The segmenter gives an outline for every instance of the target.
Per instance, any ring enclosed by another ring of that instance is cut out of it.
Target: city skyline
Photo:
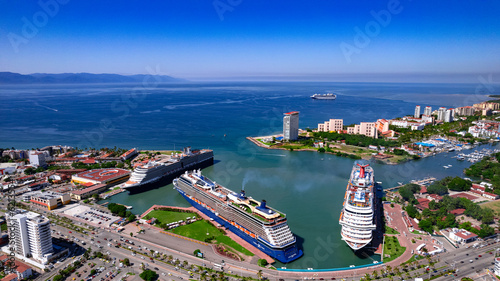
[[[379,1],[337,2],[319,1],[312,4],[304,1],[292,1],[285,4],[260,1],[224,0],[209,1],[152,3],[125,2],[120,4],[91,1],[81,2],[48,0],[30,3],[1,2],[0,8],[7,12],[0,20],[0,70],[25,74],[38,73],[75,73],[160,74],[195,80],[259,80],[338,81],[413,82],[476,82],[479,74],[498,74],[500,40],[498,34],[500,23],[496,18],[500,8],[500,3],[493,1],[468,3],[417,1]]]

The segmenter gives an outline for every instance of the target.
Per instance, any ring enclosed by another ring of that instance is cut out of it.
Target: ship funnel
[[[242,189],[239,197],[243,199],[243,198],[247,198],[246,197],[244,189]]]
[[[266,207],[266,200],[262,200],[260,206],[260,207],[265,209]]]
[[[189,155],[191,152],[191,148],[189,145],[187,148],[186,146],[183,150],[184,154]]]

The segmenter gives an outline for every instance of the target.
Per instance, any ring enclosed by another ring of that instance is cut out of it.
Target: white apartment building
[[[50,225],[50,220],[43,216],[37,213],[18,210],[17,214],[11,217],[8,217],[9,228],[9,237],[14,240],[15,250],[16,254],[20,255],[27,258],[33,258],[42,263],[47,263],[54,251],[52,244]]]
[[[420,118],[420,109],[421,111],[420,105],[418,105],[415,107],[414,116],[416,118]]]
[[[50,154],[46,151],[30,151],[29,156],[29,160],[31,165],[38,166],[47,167],[46,158],[50,157]]]
[[[426,106],[424,111],[424,115],[430,116],[431,114],[432,116],[432,107],[430,106]]]

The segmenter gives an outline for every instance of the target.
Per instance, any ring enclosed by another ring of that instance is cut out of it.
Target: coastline
[[[349,155],[361,157],[356,159],[370,160],[374,160],[380,163],[388,165],[395,165],[404,163],[412,159],[407,159],[402,161],[396,162],[392,162],[389,160],[387,160],[391,158],[382,159],[378,159],[372,156],[371,154],[369,158],[368,155],[364,155],[360,156],[354,153],[350,152],[342,151],[342,153]],[[289,148],[283,147],[273,146],[267,145],[258,140],[260,138],[265,138],[266,136],[262,137],[245,137],[250,141],[256,145],[263,148],[267,149],[276,150],[290,150]],[[318,152],[318,149],[310,148],[294,148],[293,151],[303,151]],[[325,151],[321,153],[337,156],[336,152]],[[354,147],[357,149],[364,149],[359,147]],[[349,145],[345,147],[350,147]],[[342,155],[338,157],[343,157]],[[395,157],[390,157],[393,158]]]

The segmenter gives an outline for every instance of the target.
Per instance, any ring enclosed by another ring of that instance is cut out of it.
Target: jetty
[[[433,177],[429,177],[421,180],[413,180],[409,182],[411,183],[421,185],[427,185],[435,181],[437,179]],[[406,184],[400,184],[400,185],[393,187],[385,189],[384,191],[392,191],[397,190]]]

